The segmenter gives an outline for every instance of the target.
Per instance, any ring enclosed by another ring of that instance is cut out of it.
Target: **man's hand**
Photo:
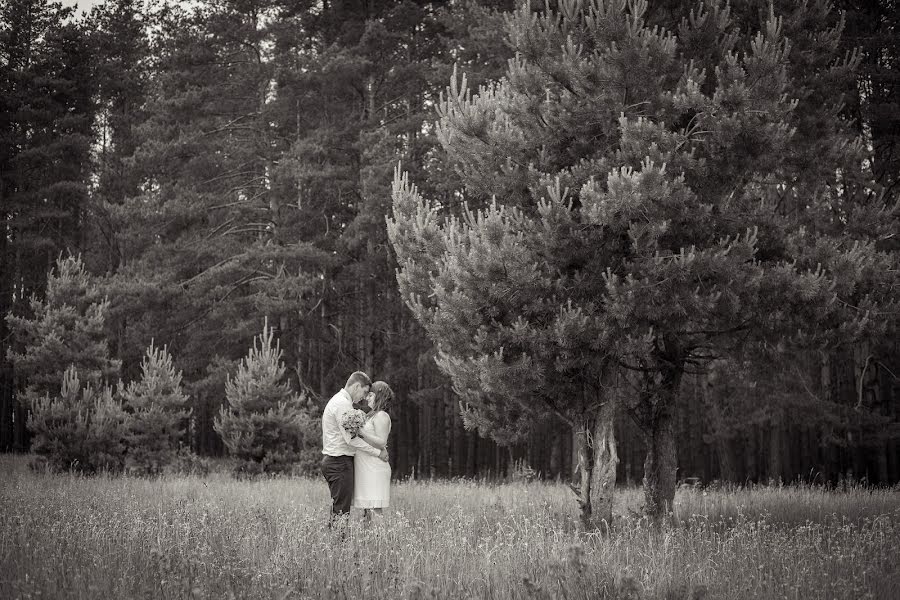
[[[388,462],[389,458],[387,449],[382,449],[378,457],[380,459],[385,462]]]

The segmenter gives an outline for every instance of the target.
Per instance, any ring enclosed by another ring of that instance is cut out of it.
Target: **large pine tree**
[[[55,270],[47,276],[45,299],[31,298],[29,317],[5,315],[12,337],[10,357],[20,384],[19,402],[28,409],[27,426],[32,435],[31,447],[50,467],[59,470],[71,469],[92,472],[102,469],[117,470],[123,465],[123,414],[107,383],[113,380],[119,372],[120,362],[108,356],[105,322],[109,304],[95,279],[87,273],[79,257],[70,256],[57,259]]]
[[[128,212],[120,212],[127,199],[139,196],[142,182],[142,172],[134,166],[134,154],[139,142],[137,131],[144,119],[150,72],[152,63],[148,30],[155,16],[142,8],[143,3],[136,0],[110,0],[94,7],[86,21],[91,33],[90,38],[96,61],[95,78],[97,109],[95,125],[94,180],[90,201],[90,252],[85,252],[85,259],[95,272],[111,274],[129,257],[129,228],[122,226],[122,220],[127,218]],[[116,293],[110,311],[117,352],[124,351],[127,317],[119,308],[128,298]]]
[[[285,341],[285,358],[292,367],[297,363],[300,321],[314,311],[323,283],[322,270],[333,258],[311,245],[300,232],[308,223],[295,208],[295,192],[284,183],[278,157],[285,143],[274,127],[281,120],[275,84],[275,58],[282,49],[273,46],[273,28],[282,26],[278,2],[202,2],[188,7],[167,7],[144,17],[156,31],[150,46],[151,64],[140,119],[133,120],[130,134],[136,142],[128,173],[136,179],[137,193],[130,192],[106,207],[116,239],[116,272],[108,280],[123,358],[128,365],[137,365],[146,338],[163,339],[177,356],[198,416],[213,414],[221,404],[218,372],[207,372],[209,359],[237,362],[252,339],[258,314],[269,314]]]
[[[113,381],[119,372],[120,362],[109,357],[105,327],[105,320],[109,305],[96,279],[87,273],[79,256],[57,258],[55,269],[47,275],[45,298],[32,297],[30,304],[30,316],[5,315],[13,340],[10,356],[26,398],[34,399],[57,391],[67,369],[71,366],[77,367],[80,383],[98,388],[105,382]]]
[[[45,0],[11,0],[0,4],[0,274],[0,314],[27,315],[28,300],[33,294],[42,295],[47,274],[60,252],[80,250],[87,196],[94,105],[91,55],[87,33],[80,24],[71,19],[73,9]],[[0,448],[15,446],[22,450],[26,444],[24,406],[16,404],[13,390],[15,375],[7,350],[9,331],[4,320],[0,320],[0,374]]]
[[[646,2],[562,0],[557,9],[534,13],[525,6],[507,21],[507,35],[516,52],[503,81],[471,93],[455,79],[440,107],[439,135],[464,184],[469,207],[462,215],[423,197],[402,177],[396,178],[390,235],[401,265],[401,293],[439,348],[442,367],[468,402],[477,423],[498,436],[547,410],[600,412],[612,387],[606,361],[616,364],[619,381],[635,387],[622,398],[648,443],[644,472],[646,511],[656,517],[672,507],[676,474],[675,403],[684,374],[754,339],[760,348],[785,341],[824,344],[852,339],[880,326],[870,315],[890,311],[893,258],[876,250],[876,242],[896,228],[896,215],[883,209],[877,185],[863,167],[864,148],[838,117],[840,96],[853,67],[839,56],[840,22],[819,4],[796,7],[787,20],[771,12],[749,35],[735,24],[727,5],[697,6],[676,28],[652,28],[645,23]]]

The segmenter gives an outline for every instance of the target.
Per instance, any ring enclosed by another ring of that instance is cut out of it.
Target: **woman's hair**
[[[372,384],[370,391],[375,394],[371,414],[374,415],[378,410],[389,412],[392,403],[394,398],[394,393],[386,382],[382,381],[377,381]]]

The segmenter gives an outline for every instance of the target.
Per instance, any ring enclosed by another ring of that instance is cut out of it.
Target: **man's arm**
[[[339,429],[343,438],[347,444],[353,447],[358,451],[361,451],[371,455],[380,457],[381,451],[375,448],[359,437],[352,438],[341,424],[344,416],[349,410],[352,410],[352,406],[349,408],[342,406],[336,411],[336,416]]]

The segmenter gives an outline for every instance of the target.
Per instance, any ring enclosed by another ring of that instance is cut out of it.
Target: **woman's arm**
[[[381,457],[380,451],[384,447],[376,448],[368,444],[358,436],[352,437],[340,424],[344,414],[350,410],[352,410],[352,406],[348,404],[347,406],[338,408],[336,412],[336,418],[338,425],[338,429],[345,442],[350,446],[354,448],[358,451],[361,451],[371,455]]]
[[[361,429],[358,435],[371,446],[378,449],[384,449],[386,445],[387,440],[391,427],[391,420],[388,414],[382,411],[377,414],[373,417],[373,423],[374,435]]]

